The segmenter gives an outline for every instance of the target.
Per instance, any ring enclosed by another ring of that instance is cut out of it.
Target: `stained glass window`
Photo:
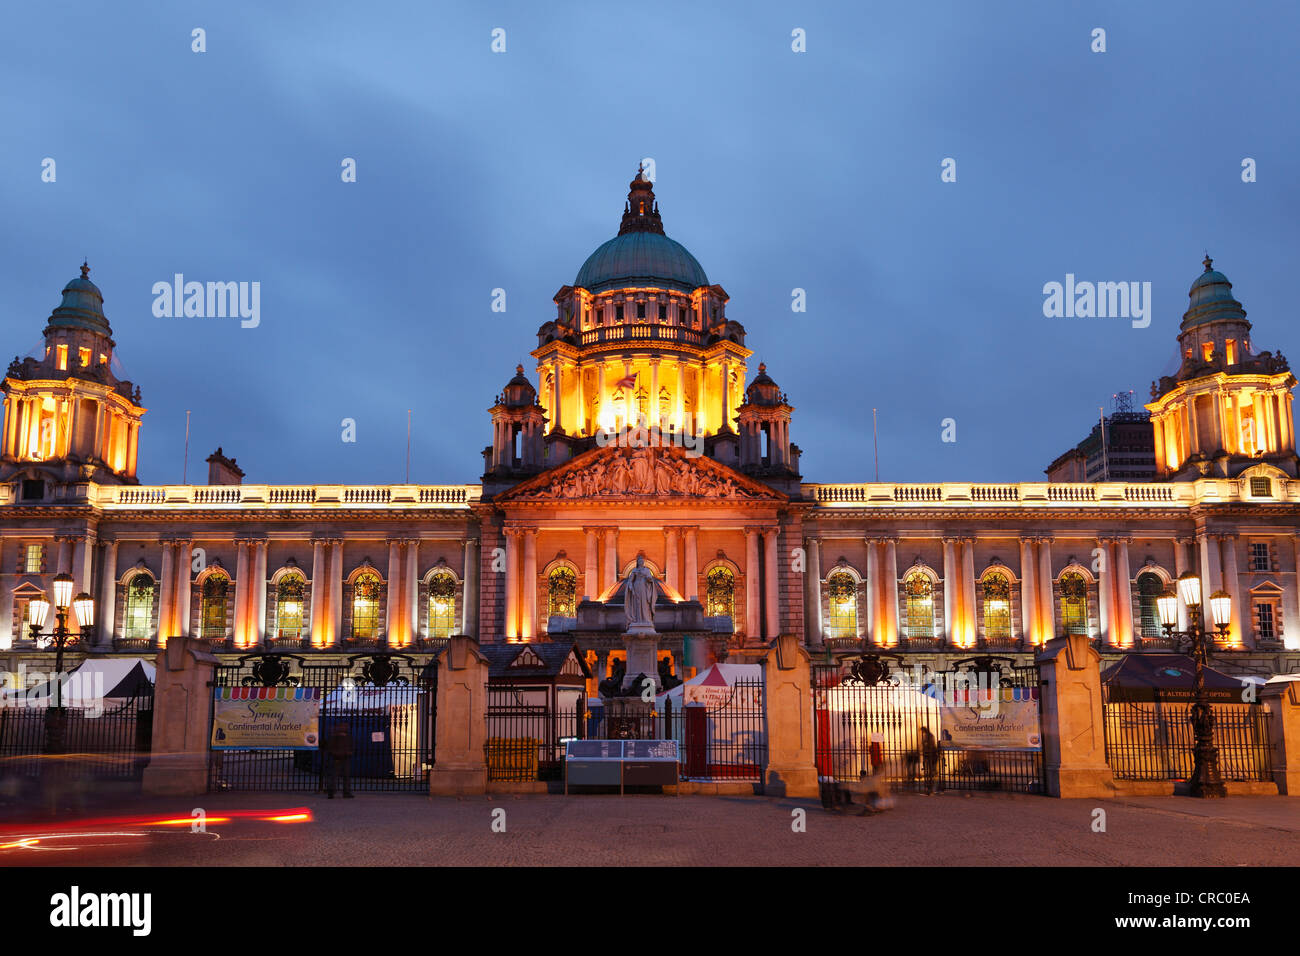
[[[914,571],[907,574],[904,580],[904,590],[906,605],[906,633],[909,638],[932,638],[934,634],[933,584],[929,576],[921,571]]]
[[[297,640],[302,638],[305,588],[305,580],[302,575],[296,572],[288,572],[280,578],[277,588],[276,621],[276,634],[278,639]]]
[[[140,572],[129,578],[126,588],[124,636],[130,639],[148,639],[151,635],[152,614],[154,595],[154,579],[148,573]]]
[[[576,617],[576,573],[564,565],[551,570],[548,580],[548,616]]]
[[[827,576],[828,614],[826,624],[826,635],[830,637],[856,638],[858,634],[857,625],[857,584],[852,575],[845,571],[836,571]]]
[[[724,566],[718,566],[711,569],[706,576],[706,615],[711,616],[725,616],[734,618],[734,604],[735,578],[730,569]]]
[[[440,639],[449,638],[455,632],[456,620],[456,585],[454,577],[449,572],[439,571],[432,576],[429,584],[428,633],[431,638]]]
[[[1009,581],[1004,574],[994,572],[986,576],[982,582],[984,605],[984,630],[986,639],[991,641],[1008,640],[1011,636],[1010,591]]]
[[[1140,626],[1141,635],[1145,637],[1159,637],[1162,632],[1158,610],[1157,599],[1164,591],[1163,582],[1159,576],[1150,572],[1144,572],[1138,576],[1137,581],[1139,594]]]
[[[1060,612],[1062,627],[1065,634],[1087,634],[1087,581],[1079,572],[1066,572],[1059,578],[1060,596]]]
[[[357,577],[353,585],[352,616],[352,638],[356,640],[372,640],[378,636],[379,624],[380,601],[382,592],[382,583],[378,575],[372,572],[364,572]]]
[[[218,571],[208,575],[202,585],[200,603],[200,633],[203,638],[221,640],[226,638],[227,618],[227,599],[230,581],[227,575]]]

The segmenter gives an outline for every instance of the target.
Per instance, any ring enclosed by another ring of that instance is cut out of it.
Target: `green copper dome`
[[[597,292],[632,284],[661,285],[688,292],[709,284],[702,266],[684,246],[664,235],[652,232],[628,232],[605,242],[590,255],[579,271],[573,285]]]
[[[639,167],[637,175],[631,183],[618,235],[600,246],[586,259],[573,284],[594,293],[633,284],[669,288],[689,292],[709,284],[703,268],[685,247],[665,235],[652,184],[644,169]]]
[[[1240,302],[1235,299],[1231,293],[1232,283],[1220,272],[1212,269],[1213,262],[1207,255],[1203,263],[1205,270],[1193,283],[1189,291],[1189,307],[1184,315],[1181,327],[1185,330],[1191,327],[1212,322],[1227,320],[1245,322],[1246,313]]]
[[[48,319],[48,327],[86,329],[111,336],[111,330],[103,311],[103,296],[99,289],[88,277],[89,267],[83,263],[80,277],[72,280],[63,288],[62,301]]]

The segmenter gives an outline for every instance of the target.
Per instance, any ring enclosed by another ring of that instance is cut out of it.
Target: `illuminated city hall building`
[[[1026,659],[1049,638],[1087,633],[1105,655],[1165,647],[1154,601],[1188,568],[1233,597],[1231,628],[1218,646],[1217,667],[1259,673],[1300,670],[1300,495],[1291,400],[1295,380],[1282,356],[1255,350],[1246,313],[1210,260],[1194,283],[1179,335],[1183,365],[1153,386],[1149,409],[1157,464],[1155,481],[972,483],[808,482],[801,473],[792,404],[765,367],[752,368],[746,328],[728,313],[729,297],[685,247],[665,235],[652,184],[638,172],[616,236],[598,247],[554,297],[556,316],[539,328],[534,370],[518,367],[490,408],[491,437],[479,483],[371,486],[247,484],[235,461],[217,450],[206,485],[142,485],[135,469],[145,410],[139,388],[113,376],[114,341],[100,292],[83,267],[46,323],[44,352],[13,362],[6,376],[0,476],[0,666],[51,653],[30,639],[28,605],[63,571],[97,600],[96,619],[76,648],[85,653],[152,655],[172,635],[200,637],[230,656],[272,649],[324,654],[390,649],[419,657],[455,633],[486,643],[575,642],[598,681],[624,653],[620,582],[641,556],[662,585],[655,617],[662,668],[684,677],[715,659],[744,660],[779,634],[796,634],[814,654],[888,652],[943,668],[950,660],[990,653]]]

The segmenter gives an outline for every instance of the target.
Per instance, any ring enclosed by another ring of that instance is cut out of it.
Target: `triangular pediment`
[[[674,446],[640,447],[610,447],[589,451],[558,467],[520,484],[499,496],[497,501],[642,499],[667,498],[726,500],[786,501],[786,496],[728,467],[703,456],[691,456],[682,448]]]

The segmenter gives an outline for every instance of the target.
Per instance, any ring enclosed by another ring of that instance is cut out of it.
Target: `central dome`
[[[703,267],[684,246],[662,234],[636,231],[624,233],[604,243],[589,256],[578,272],[574,285],[594,293],[626,285],[664,286],[687,292],[709,284]]]
[[[643,167],[639,167],[637,175],[631,183],[618,235],[600,246],[587,258],[577,275],[573,285],[595,293],[632,285],[642,285],[691,292],[709,284],[705,272],[693,255],[683,246],[665,235],[652,184]]]

